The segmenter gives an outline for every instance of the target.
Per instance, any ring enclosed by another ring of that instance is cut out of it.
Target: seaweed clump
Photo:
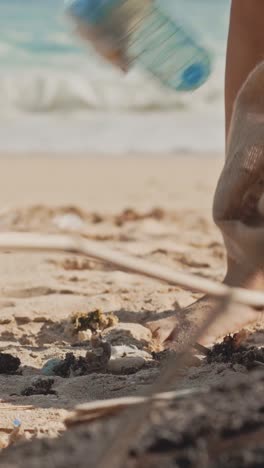
[[[72,353],[67,353],[64,359],[59,363],[54,366],[53,370],[53,374],[64,378],[68,378],[74,376],[81,376],[89,374],[95,372],[99,372],[106,371],[108,363],[110,359],[111,355],[111,346],[109,343],[102,341],[98,338],[94,338],[92,342],[93,348],[91,351],[87,351],[85,356],[81,356],[77,357]]]
[[[74,314],[71,318],[71,324],[73,328],[73,334],[77,334],[82,331],[91,330],[93,334],[99,332],[97,331],[102,331],[107,328],[115,325],[119,322],[117,316],[111,313],[106,314],[99,309],[89,312],[78,312]]]
[[[208,351],[206,358],[208,363],[224,363],[239,364],[244,366],[249,370],[259,365],[264,364],[264,349],[253,346],[248,346],[247,344],[243,344],[247,336],[246,332],[242,331],[242,332],[234,334],[233,336],[229,335],[225,337],[221,343],[214,345],[212,349]]]
[[[0,353],[0,374],[14,374],[18,369],[21,363],[20,359],[19,358],[7,353]]]
[[[23,391],[22,389],[21,395],[25,396],[38,395],[46,395],[55,394],[56,396],[56,391],[51,389],[54,383],[54,379],[52,378],[46,378],[38,377],[34,379],[33,379],[30,386],[26,387]]]

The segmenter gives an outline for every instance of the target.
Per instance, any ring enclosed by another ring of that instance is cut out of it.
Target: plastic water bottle
[[[201,86],[209,77],[211,70],[211,63],[210,56],[207,50],[197,44],[195,40],[179,25],[162,10],[156,0],[66,0],[66,10],[77,25],[78,32],[86,39],[91,41],[99,53],[114,64],[124,70],[130,69],[134,64],[138,64],[161,81],[166,86],[178,91],[191,91]]]

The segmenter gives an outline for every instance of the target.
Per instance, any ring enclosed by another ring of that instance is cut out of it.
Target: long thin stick
[[[94,401],[79,405],[75,408],[73,412],[69,413],[64,421],[67,427],[82,422],[102,418],[110,414],[117,413],[127,408],[140,406],[145,403],[146,403],[147,397],[143,396],[130,396],[128,397],[123,397],[111,399]],[[198,388],[193,388],[159,393],[152,396],[152,400],[156,402],[163,401],[178,400],[187,398],[196,394],[201,394],[208,393],[211,389],[208,387],[202,388],[196,387]]]
[[[232,292],[232,298],[233,302],[251,306],[257,308],[264,307],[264,293],[240,288],[230,288],[227,286],[208,279],[201,278],[195,275],[175,271],[169,268],[146,261],[111,249],[104,246],[99,242],[84,239],[78,236],[58,235],[48,235],[25,233],[14,233],[0,233],[0,249],[5,250],[30,251],[67,252],[81,254],[105,262],[110,263],[121,269],[129,270],[129,271],[185,288],[220,298],[227,297]]]

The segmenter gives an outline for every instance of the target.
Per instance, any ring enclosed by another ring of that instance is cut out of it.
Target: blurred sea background
[[[27,153],[39,152],[71,155],[75,153],[125,155],[139,153],[220,153],[224,147],[224,116],[223,101],[224,67],[230,0],[159,0],[162,7],[196,37],[197,41],[209,49],[213,59],[213,73],[208,82],[199,90],[190,94],[175,93],[162,88],[159,84],[140,70],[134,70],[125,75],[100,59],[87,44],[81,43],[72,33],[72,26],[64,14],[64,0],[0,0],[0,152]]]

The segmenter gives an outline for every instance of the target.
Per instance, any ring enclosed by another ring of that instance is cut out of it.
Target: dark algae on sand
[[[0,351],[0,374],[13,374],[18,371],[19,365],[20,367],[21,362],[19,358],[7,353],[1,353]]]
[[[196,393],[182,399],[159,402],[155,403],[140,433],[134,435],[126,460],[122,468],[262,468],[264,464],[264,372],[260,369],[251,372],[249,380],[248,374],[241,375],[234,381],[229,381],[211,387],[209,392]],[[51,464],[53,468],[94,468],[107,440],[114,432],[123,415],[120,414],[81,425],[67,431],[59,439],[44,439],[23,443],[4,450],[0,455],[0,466],[11,466],[15,468],[50,468]]]
[[[224,363],[239,364],[244,366],[249,370],[254,368],[259,365],[264,364],[264,348],[258,348],[254,346],[250,346],[246,343],[244,341],[246,337],[243,333],[237,333],[232,336],[230,335],[226,336],[222,342],[213,346],[212,350],[208,350],[206,358],[208,363],[210,364],[214,362],[219,363]]]

